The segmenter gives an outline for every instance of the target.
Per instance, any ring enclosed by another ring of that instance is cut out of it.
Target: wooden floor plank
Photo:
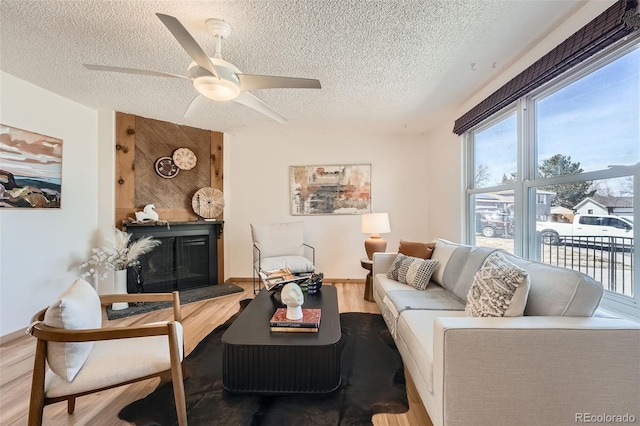
[[[26,335],[6,340],[0,342],[0,425],[26,425],[35,345],[35,339]],[[75,414],[67,415],[65,402],[50,405],[45,408],[43,424],[48,426],[101,425],[99,426],[124,425],[129,424],[118,419],[117,414],[123,407],[151,393],[156,387],[160,379],[156,378],[82,397],[77,400]],[[241,282],[244,292],[192,303],[182,306],[186,354],[190,353],[204,337],[238,311],[240,300],[253,297],[251,282]],[[409,426],[418,425],[431,426],[431,422],[419,398],[411,381],[407,377],[407,387],[410,409],[406,414],[376,414],[373,419],[376,426]],[[337,288],[340,312],[359,312],[380,313],[375,303],[364,300],[364,284],[358,282],[332,283],[325,283]],[[110,326],[123,326],[170,319],[171,309],[165,309],[141,315],[110,321]]]

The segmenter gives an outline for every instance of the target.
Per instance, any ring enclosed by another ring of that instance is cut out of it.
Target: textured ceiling
[[[322,132],[378,132],[415,135],[426,131],[510,65],[552,29],[583,5],[585,0],[537,1],[516,0],[338,1],[212,1],[0,0],[0,70],[90,107],[120,111],[200,128],[236,133],[248,129],[288,128]],[[88,71],[83,63],[146,69],[185,75],[191,59],[156,16],[157,12],[177,17],[209,55],[213,55],[213,37],[206,31],[205,20],[214,17],[229,21],[234,31],[222,44],[222,57],[246,73],[313,78],[321,80],[322,90],[275,89],[252,92],[290,120],[282,125],[244,106],[231,102],[209,102],[188,120],[183,114],[196,92],[188,80]]]

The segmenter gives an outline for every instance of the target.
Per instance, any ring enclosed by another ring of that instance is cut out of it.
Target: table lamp
[[[370,213],[362,215],[361,232],[370,234],[370,236],[365,242],[365,249],[369,260],[372,260],[373,252],[384,252],[386,249],[386,242],[379,234],[390,232],[390,227],[388,213]]]

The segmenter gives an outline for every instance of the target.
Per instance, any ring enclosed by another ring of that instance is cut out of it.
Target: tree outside
[[[555,185],[552,187],[544,187],[540,189],[552,191],[556,193],[552,198],[551,205],[565,207],[571,209],[586,198],[594,195],[597,191],[590,189],[592,186],[592,181],[582,181]],[[556,154],[551,157],[542,161],[539,166],[539,176],[542,178],[549,178],[557,176],[579,174],[584,171],[580,166],[580,162],[572,162],[571,157],[560,154]]]

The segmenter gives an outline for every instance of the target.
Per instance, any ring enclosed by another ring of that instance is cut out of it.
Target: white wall
[[[225,169],[225,239],[227,263],[226,277],[250,277],[252,258],[251,223],[263,223],[305,221],[305,241],[316,248],[317,270],[323,272],[327,278],[364,278],[366,274],[359,261],[365,256],[364,241],[368,236],[360,233],[360,215],[291,216],[290,212],[289,191],[289,165],[372,164],[372,206],[374,212],[389,212],[391,233],[382,235],[388,243],[387,251],[396,251],[400,238],[412,241],[426,241],[428,217],[426,213],[429,200],[426,196],[427,159],[428,153],[424,138],[402,139],[386,136],[308,134],[301,132],[288,132],[284,126],[277,134],[225,134],[225,153],[229,164]]]
[[[97,151],[98,115],[96,111],[73,102],[0,71],[0,123],[7,125],[63,139],[62,186],[61,209],[20,209],[6,208],[0,209],[0,336],[28,326],[32,315],[52,302],[78,275],[77,263],[88,253],[91,236],[97,228],[98,206],[98,155]]]
[[[430,237],[442,237],[458,242],[463,242],[464,200],[463,169],[463,144],[461,138],[452,132],[455,120],[464,114],[569,37],[612,5],[615,0],[593,0],[588,2],[573,15],[549,34],[510,66],[497,78],[491,81],[475,94],[470,94],[469,99],[458,107],[453,109],[447,119],[442,120],[440,125],[427,135],[428,152],[432,153],[428,158],[428,198],[432,200],[428,207],[427,214],[429,218],[427,233]]]

